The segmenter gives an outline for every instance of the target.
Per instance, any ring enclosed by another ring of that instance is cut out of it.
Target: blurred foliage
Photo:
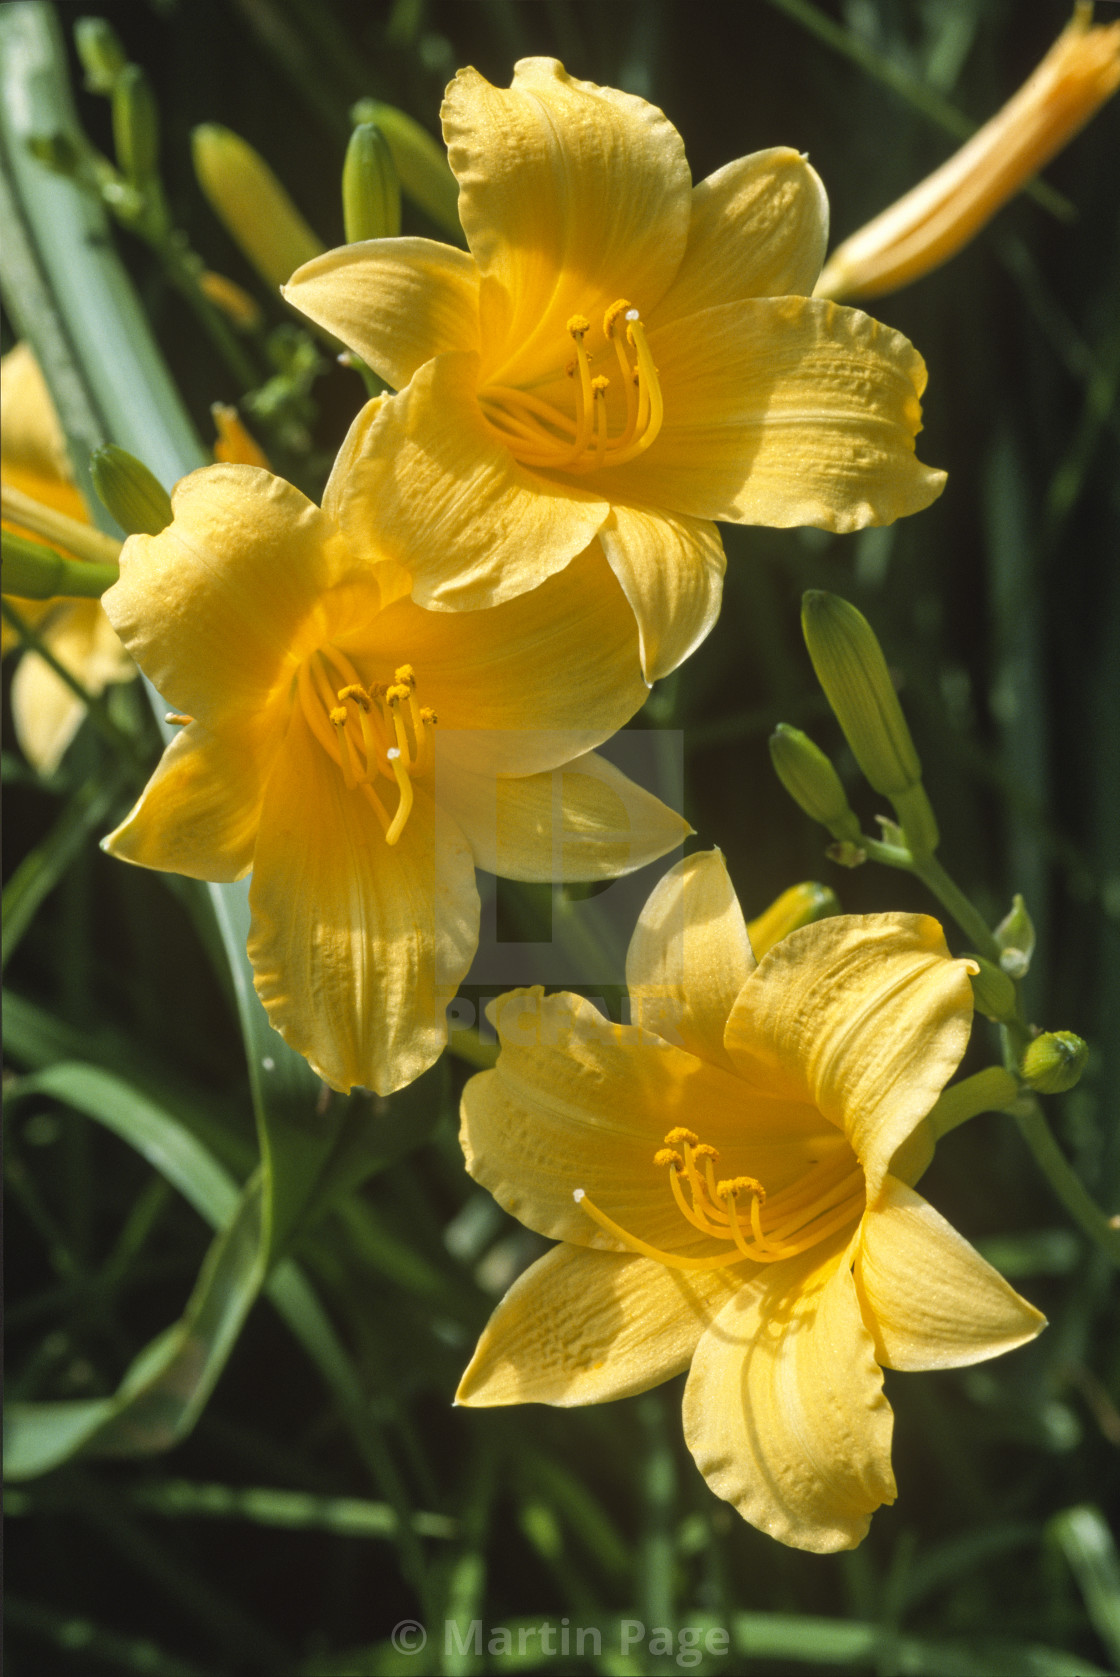
[[[983,1369],[888,1378],[900,1495],[857,1552],[824,1559],[780,1548],[711,1498],[680,1441],[679,1384],[600,1410],[454,1412],[449,1398],[493,1301],[542,1246],[464,1176],[455,1131],[457,1095],[472,1066],[453,1054],[402,1099],[320,1103],[323,1144],[268,1276],[229,1246],[199,1269],[258,1159],[253,1099],[228,969],[203,889],[115,864],[96,849],[158,745],[142,692],[132,686],[105,695],[113,731],[85,729],[53,778],[39,781],[4,732],[9,1402],[108,1401],[140,1351],[172,1321],[231,1336],[222,1379],[174,1454],[126,1455],[128,1436],[9,1489],[8,1650],[11,1672],[175,1674],[714,1670],[1082,1674],[1120,1666],[1120,1571],[1101,1509],[1120,1507],[1120,1322],[1108,1265],[1065,1220],[1007,1117],[985,1116],[945,1140],[922,1188],[1052,1320],[1039,1342]],[[797,624],[802,590],[825,587],[855,601],[875,625],[899,683],[943,832],[942,856],[993,923],[1024,893],[1038,938],[1027,994],[1033,1015],[1092,1044],[1085,1080],[1051,1106],[1065,1150],[1106,1209],[1120,1192],[1120,586],[1118,105],[1114,103],[1046,174],[1077,215],[1022,197],[951,265],[872,310],[915,340],[930,367],[923,458],[950,471],[946,495],[923,515],[857,537],[730,528],[724,613],[708,644],[658,690],[631,732],[661,732],[652,767],[683,749],[685,807],[703,845],[721,845],[749,916],[797,879],[820,877],[851,911],[932,906],[911,878],[836,868],[773,775],[765,741],[779,719],[802,727],[833,755],[865,826],[875,809],[813,680]],[[465,62],[504,83],[517,56],[554,53],[575,74],[651,97],[683,131],[696,179],[746,151],[783,142],[809,152],[830,192],[836,236],[851,232],[946,156],[935,106],[983,121],[1024,78],[1066,20],[1061,0],[832,0],[828,3],[600,0],[117,0],[100,7],[155,93],[166,213],[181,236],[173,263],[125,227],[117,242],[200,436],[211,438],[210,403],[240,399],[276,467],[315,491],[365,390],[267,295],[201,197],[190,168],[190,129],[224,123],[260,151],[325,245],[342,241],[341,171],[355,102],[398,105],[435,134],[442,85]],[[259,299],[264,322],[236,339],[189,301],[192,253]],[[567,924],[570,903],[504,887],[489,900],[506,951]],[[489,1628],[571,1624],[570,1652],[476,1656],[461,1639],[473,1619]],[[621,1621],[727,1629],[731,1653],[620,1651]],[[80,117],[95,147],[113,155],[109,101],[82,91]],[[406,1619],[429,1627],[424,1654],[395,1651],[389,1634]],[[406,196],[403,231],[442,236]],[[601,1655],[576,1654],[575,1628],[602,1629]],[[590,991],[617,1005],[618,960]],[[459,1021],[496,986],[466,986]],[[970,1069],[992,1058],[982,1023]],[[87,4],[58,7],[67,33]]]

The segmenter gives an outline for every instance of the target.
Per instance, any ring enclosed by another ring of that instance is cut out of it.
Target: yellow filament
[[[390,748],[387,754],[398,785],[400,796],[397,810],[385,835],[387,844],[394,845],[399,840],[412,809],[413,799],[413,791],[408,772],[402,761],[401,752],[396,748]]]
[[[743,1261],[738,1252],[726,1253],[707,1258],[693,1258],[666,1252],[651,1245],[625,1230],[590,1201],[584,1190],[577,1188],[574,1192],[575,1203],[602,1228],[630,1250],[671,1267],[685,1270],[706,1271],[727,1267]]]
[[[338,743],[339,758],[345,783],[347,790],[353,790],[358,783],[352,760],[346,731],[347,713],[344,707],[334,707],[329,714],[329,719],[335,730]]]
[[[602,321],[605,338],[613,347],[621,378],[627,413],[622,431],[612,439],[606,397],[609,382],[603,373],[592,374],[592,364],[584,342],[591,325],[584,315],[573,315],[566,324],[576,352],[564,371],[576,381],[575,419],[529,391],[498,384],[484,386],[478,395],[489,423],[517,459],[528,466],[587,472],[606,465],[625,464],[653,444],[663,422],[664,406],[659,381],[637,309],[621,298],[607,310]],[[634,362],[627,356],[627,343],[634,349]]]

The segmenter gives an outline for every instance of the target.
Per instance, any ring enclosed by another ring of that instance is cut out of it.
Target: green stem
[[[927,887],[953,917],[978,953],[998,965],[1002,953],[999,945],[980,913],[955,883],[934,855],[913,857],[911,870]]]
[[[1037,1100],[1027,1096],[1015,1106],[1014,1115],[1019,1128],[1038,1165],[1069,1215],[1087,1236],[1107,1254],[1112,1262],[1120,1268],[1120,1220],[1107,1217],[1087,1191],[1065,1157],[1052,1132]]]
[[[5,531],[0,541],[3,565],[3,585],[6,594],[19,598],[41,601],[63,598],[100,598],[105,591],[119,580],[119,566],[68,559],[51,546]]]
[[[933,1107],[927,1120],[935,1140],[939,1140],[953,1129],[983,1112],[1006,1110],[1019,1094],[1020,1086],[1017,1079],[1003,1066],[991,1066],[945,1089]]]
[[[103,701],[91,693],[53,654],[43,639],[23,618],[6,598],[0,601],[0,615],[17,632],[26,649],[42,659],[84,705],[93,724],[132,772],[133,780],[143,780],[147,774],[147,767],[133,740],[113,722]]]

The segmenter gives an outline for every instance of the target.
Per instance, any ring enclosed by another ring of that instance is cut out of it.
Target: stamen
[[[185,726],[191,723],[194,719],[190,716],[186,714],[172,711],[168,711],[165,715],[165,724],[172,726]]]
[[[692,1131],[684,1127],[675,1127],[664,1136],[664,1145],[670,1147],[685,1144],[696,1146],[699,1142],[699,1137]]]
[[[385,835],[387,844],[393,845],[397,843],[411,812],[413,801],[412,785],[400,751],[396,748],[390,748],[387,753],[400,793],[400,799],[397,810]]]
[[[347,721],[347,710],[342,706],[331,709],[329,719],[336,732],[340,761],[345,784],[348,790],[353,790],[359,782],[354,770],[346,729]]]
[[[603,1229],[630,1250],[666,1265],[684,1270],[705,1271],[728,1267],[742,1261],[740,1254],[735,1251],[706,1258],[694,1258],[667,1252],[653,1246],[623,1229],[593,1203],[581,1187],[573,1191],[573,1197],[582,1210]]]

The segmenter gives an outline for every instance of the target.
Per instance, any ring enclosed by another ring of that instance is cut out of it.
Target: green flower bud
[[[995,929],[994,936],[1001,949],[1000,965],[1011,978],[1020,979],[1026,975],[1029,969],[1035,945],[1035,932],[1022,895],[1017,893],[1013,898],[1012,908]]]
[[[402,188],[432,220],[456,236],[462,235],[458,212],[458,186],[442,147],[419,123],[398,108],[373,99],[362,99],[350,110],[351,121],[357,124],[374,123],[387,141]]]
[[[764,954],[785,936],[802,926],[841,912],[840,902],[832,890],[816,882],[804,882],[788,888],[757,917],[748,922],[748,934],[756,959],[761,960]]]
[[[811,590],[803,596],[802,623],[804,637],[819,681],[870,785],[885,796],[892,797],[921,782],[921,767],[879,643],[867,619],[845,599],[822,591]]]
[[[833,843],[826,848],[825,854],[838,865],[853,869],[863,865],[867,859],[867,850],[856,843],[842,840]]]
[[[218,125],[206,124],[193,130],[192,153],[196,177],[206,198],[251,265],[274,288],[284,283],[298,267],[322,253],[325,247],[304,220],[287,193],[260,155],[233,131]]]
[[[1024,1051],[1020,1067],[1023,1080],[1041,1093],[1059,1093],[1073,1088],[1080,1079],[1088,1057],[1088,1044],[1073,1032],[1062,1031],[1043,1034],[1035,1038]]]
[[[780,723],[770,737],[769,748],[775,771],[787,791],[805,813],[828,828],[836,838],[858,843],[861,833],[859,821],[851,809],[841,781],[831,761],[807,735],[787,724]]]
[[[1011,978],[994,963],[976,955],[967,957],[979,970],[971,976],[975,1009],[989,1019],[1009,1019],[1014,1013],[1016,1002],[1015,986]]]
[[[157,105],[150,85],[142,69],[136,64],[125,65],[112,84],[112,119],[117,163],[130,182],[140,185],[153,181],[157,177],[159,146],[159,122]]]
[[[128,62],[125,52],[115,32],[105,19],[93,17],[79,18],[74,25],[74,37],[77,53],[85,73],[85,85],[88,92],[111,96],[116,79]]]
[[[401,220],[400,184],[390,147],[378,127],[372,123],[362,123],[355,128],[349,143],[343,170],[342,186],[345,235],[348,242],[399,236]]]
[[[117,445],[108,445],[95,451],[91,457],[90,466],[94,488],[106,509],[127,534],[157,535],[172,522],[173,514],[169,494],[142,462]]]

